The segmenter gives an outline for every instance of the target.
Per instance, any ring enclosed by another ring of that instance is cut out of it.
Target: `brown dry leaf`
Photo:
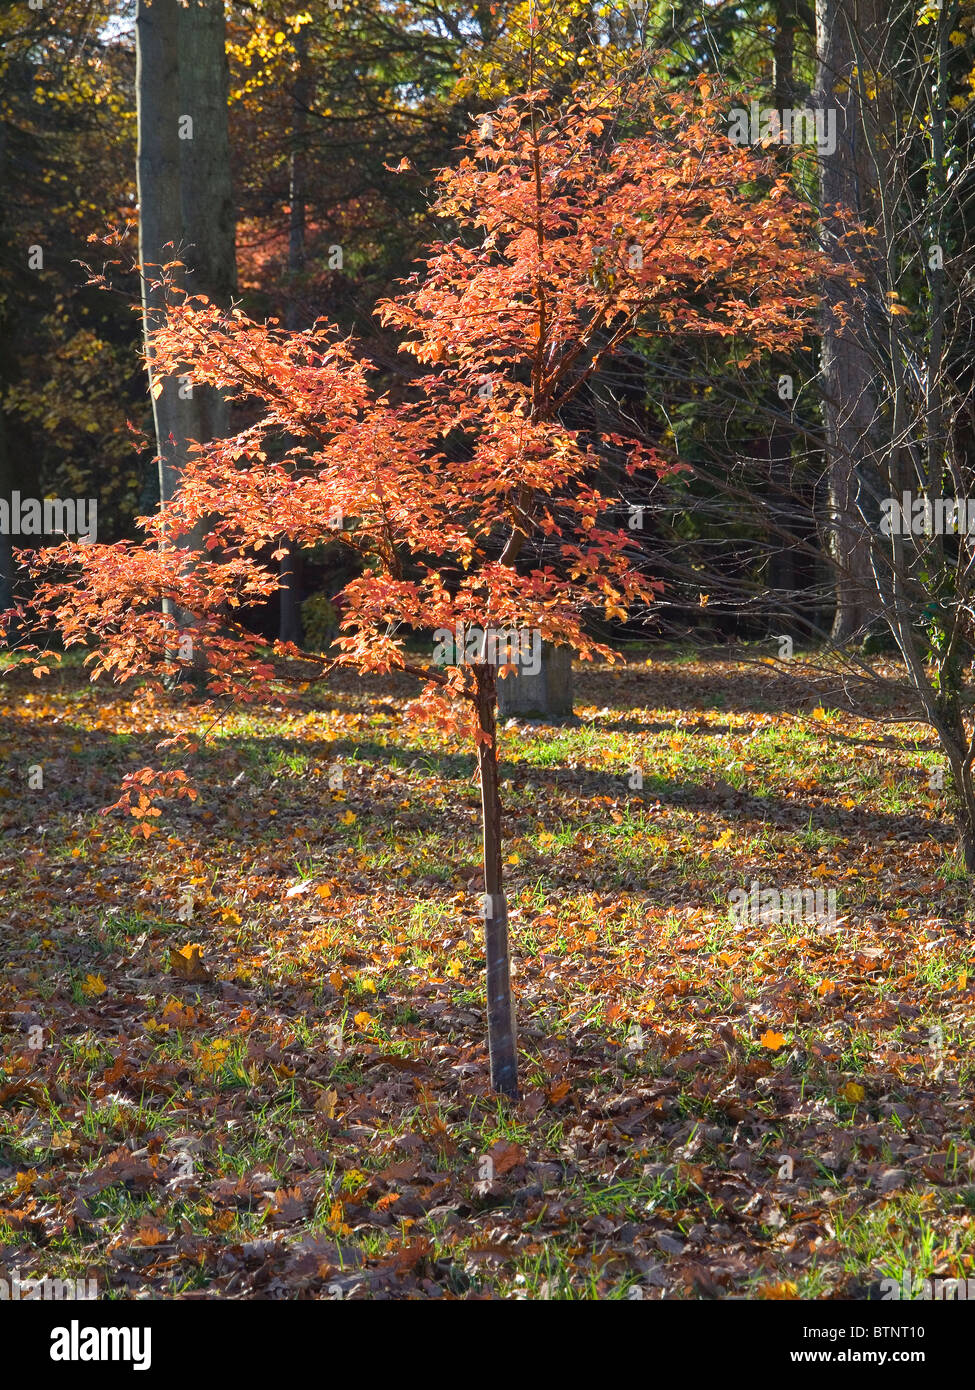
[[[410,1181],[418,1168],[415,1160],[403,1160],[389,1165],[376,1175],[385,1182],[394,1181]]]
[[[278,1188],[268,1200],[264,1215],[265,1222],[280,1225],[292,1224],[304,1218],[307,1213],[308,1204],[299,1185],[292,1188]]]
[[[686,1182],[691,1182],[695,1184],[699,1187],[703,1185],[705,1177],[704,1170],[701,1166],[681,1160],[677,1163],[676,1168],[677,1173],[680,1179]]]
[[[169,1238],[168,1234],[154,1217],[147,1215],[139,1219],[135,1238],[137,1243],[143,1246],[152,1247],[165,1243]]]
[[[488,1151],[487,1156],[492,1159],[494,1175],[499,1176],[523,1164],[527,1158],[526,1152],[520,1145],[499,1139]]]
[[[433,1249],[432,1242],[425,1238],[419,1237],[401,1247],[392,1254],[388,1264],[401,1272],[405,1272],[411,1269]]]
[[[192,982],[199,982],[213,979],[203,963],[200,945],[194,944],[189,944],[181,948],[170,948],[169,955],[171,972],[182,979]]]
[[[333,1089],[328,1089],[321,1093],[315,1103],[315,1110],[322,1114],[328,1119],[333,1119],[335,1115],[335,1111],[338,1099],[338,1093]]]

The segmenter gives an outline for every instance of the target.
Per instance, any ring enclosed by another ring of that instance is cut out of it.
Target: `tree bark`
[[[957,842],[957,856],[966,873],[975,872],[975,774],[973,768],[975,749],[966,729],[961,707],[963,675],[960,669],[944,672],[945,681],[938,693],[936,717],[934,725],[950,768],[954,791],[957,798],[956,821],[958,837]]]
[[[796,92],[794,67],[795,37],[799,21],[796,0],[775,0],[773,46],[773,106],[779,113],[793,108]],[[799,635],[793,612],[796,591],[795,548],[777,529],[769,533],[769,586],[782,605],[782,616],[775,615],[783,633],[794,637]],[[768,440],[771,492],[769,506],[774,515],[781,517],[782,529],[789,529],[794,523],[792,516],[777,502],[777,495],[790,490],[793,428],[789,425],[773,421]],[[776,153],[785,170],[790,172],[793,160],[790,147],[783,144]],[[792,364],[787,358],[772,364],[773,381],[792,370]]]
[[[290,540],[282,539],[279,546],[286,552],[279,560],[279,640],[301,646],[304,639],[303,627],[298,599],[298,550]]]
[[[571,716],[573,712],[572,659],[570,648],[546,643],[542,644],[541,669],[537,675],[530,675],[520,671],[508,674],[497,682],[498,711],[504,716],[521,715],[556,718]]]
[[[481,665],[474,668],[476,685],[475,697],[478,732],[478,765],[481,788],[484,866],[484,916],[488,1036],[492,1087],[497,1092],[511,1098],[518,1097],[517,1048],[514,1002],[511,986],[507,908],[503,889],[501,811],[498,775],[495,705],[496,685],[494,668]]]
[[[159,379],[153,364],[149,333],[166,318],[166,288],[156,283],[159,266],[179,259],[186,268],[173,274],[173,285],[191,294],[204,294],[218,304],[227,305],[236,287],[235,234],[227,111],[228,81],[223,0],[192,0],[184,7],[175,0],[138,0],[136,22],[136,79],[138,139],[139,255],[143,267],[142,298],[148,366],[158,458],[161,507],[164,511],[178,489],[191,441],[203,443],[229,432],[229,408],[223,394],[212,388],[188,385],[178,374]],[[189,536],[170,538],[194,551],[201,550],[208,525],[202,521]],[[194,650],[194,665],[199,673],[203,653]],[[177,624],[191,621],[177,613]]]
[[[185,464],[188,412],[179,396],[177,379],[164,378],[158,388],[149,334],[165,322],[166,290],[158,281],[158,267],[176,259],[182,240],[179,131],[179,11],[176,0],[139,0],[136,22],[137,169],[139,208],[139,257],[142,268],[142,302],[162,505],[171,498],[173,483]],[[182,273],[173,271],[177,285],[182,285]]]
[[[306,30],[302,27],[295,36],[296,69],[292,100],[291,150],[289,160],[289,204],[288,301],[285,316],[285,326],[294,332],[301,327],[301,312],[298,299],[299,279],[305,267],[306,247],[306,203],[305,150],[310,84]],[[304,635],[298,596],[298,557],[296,548],[288,538],[282,538],[280,546],[285,552],[279,563],[279,640],[301,646]]]
[[[774,13],[773,57],[773,82],[775,107],[780,113],[787,108],[791,108],[794,91],[794,59],[795,35],[799,20],[796,0],[775,0]]]
[[[971,875],[975,870],[975,808],[963,804],[959,814],[959,834],[957,848],[958,859],[967,874]]]
[[[15,576],[14,553],[10,534],[0,528],[0,615],[12,608],[14,600],[14,586]],[[13,476],[8,446],[5,416],[0,407],[0,495],[10,507],[13,489]],[[9,617],[0,628],[0,640],[11,645],[15,638],[16,621]]]
[[[0,350],[0,497],[11,506],[14,481],[5,416],[2,405],[7,373],[7,353]],[[6,531],[0,529],[0,614],[12,607],[15,581],[15,563],[11,535]],[[9,175],[7,164],[6,133],[0,121],[0,187],[6,186]],[[0,199],[0,246],[7,249],[9,232],[6,222],[4,203]],[[0,346],[8,341],[6,305],[0,300]],[[5,622],[0,632],[0,639],[10,645],[15,636],[15,624],[12,619]]]
[[[825,307],[821,343],[821,382],[830,497],[830,550],[835,570],[836,606],[831,636],[836,643],[845,643],[865,633],[878,611],[878,599],[870,561],[869,506],[863,473],[872,452],[870,441],[876,414],[871,358],[862,314],[854,310],[848,288],[833,280],[824,286]],[[848,228],[843,215],[831,211],[837,203],[869,222],[875,178],[859,94],[856,47],[869,43],[878,21],[879,0],[817,0],[817,108],[836,113],[836,149],[820,155],[820,192],[826,248],[840,261],[850,254],[838,240]],[[839,323],[836,311],[843,303],[853,311],[845,327]]]

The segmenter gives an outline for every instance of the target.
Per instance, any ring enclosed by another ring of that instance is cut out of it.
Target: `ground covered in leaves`
[[[508,724],[500,745],[524,1098],[511,1107],[490,1096],[484,1038],[478,796],[469,746],[403,718],[411,685],[346,679],[303,691],[297,704],[227,715],[186,767],[200,795],[167,806],[148,842],[99,809],[115,800],[121,775],[153,761],[157,739],[201,722],[192,698],[92,689],[75,669],[41,682],[19,675],[0,686],[0,1274],[97,1278],[100,1297],[564,1298],[871,1297],[882,1278],[972,1275],[975,1246],[975,1112],[970,1034],[975,976],[968,890],[951,863],[952,830],[932,739],[920,726],[857,719],[806,698],[767,667],[653,655],[578,676],[576,724]],[[728,895],[752,884],[836,890],[837,918],[827,924],[740,924]]]

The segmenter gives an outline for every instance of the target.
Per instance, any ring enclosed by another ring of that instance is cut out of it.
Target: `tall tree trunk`
[[[825,307],[821,348],[821,374],[830,499],[830,547],[835,568],[836,604],[832,633],[835,642],[846,642],[864,633],[879,609],[870,560],[870,539],[867,519],[871,510],[863,480],[876,411],[870,355],[862,313],[853,312],[845,326],[838,322],[836,311],[843,303],[852,308],[848,289],[832,280],[824,288]],[[836,114],[836,150],[820,154],[820,192],[826,248],[839,260],[850,255],[839,240],[847,226],[844,218],[831,210],[839,203],[869,223],[874,179],[856,72],[856,48],[869,45],[878,23],[879,0],[817,0],[817,107]]]
[[[282,538],[279,547],[285,551],[279,562],[279,640],[301,646],[304,639],[303,627],[299,603],[298,550],[290,540]]]
[[[570,648],[542,642],[541,670],[536,674],[530,674],[517,670],[500,679],[497,684],[497,699],[499,712],[505,716],[519,714],[532,717],[564,718],[573,714],[572,657]]]
[[[7,531],[0,529],[0,614],[9,609],[13,603],[14,581],[14,557],[11,536]],[[6,371],[0,372],[0,497],[11,506],[13,486],[13,473],[9,449],[5,415],[2,408]],[[6,134],[3,125],[0,121],[0,187],[6,186],[8,175],[6,151]],[[14,624],[11,619],[0,628],[0,639],[10,644],[14,639]],[[0,247],[7,249],[7,229],[4,225],[4,204],[0,199]],[[6,339],[4,306],[0,300],[0,352]],[[0,367],[6,368],[5,353],[0,358]]]
[[[10,609],[14,600],[14,557],[11,535],[0,527],[0,615]],[[10,505],[13,488],[13,475],[8,445],[6,423],[2,408],[0,408],[0,497]],[[5,621],[0,629],[0,639],[8,644],[13,642],[15,635],[15,623],[12,618]]]
[[[496,684],[494,668],[487,664],[474,667],[476,684],[476,708],[478,731],[478,764],[481,788],[484,866],[484,916],[488,1034],[492,1088],[497,1092],[515,1099],[518,1095],[517,1044],[514,1003],[511,985],[507,908],[503,889],[501,813],[497,756],[497,736],[495,712]]]
[[[292,100],[291,150],[289,160],[289,240],[288,263],[289,297],[285,318],[286,327],[293,331],[300,329],[299,278],[305,267],[306,243],[306,133],[310,88],[306,33],[304,27],[295,35],[296,69]],[[299,602],[299,562],[297,548],[286,538],[282,538],[279,547],[285,551],[279,562],[279,640],[301,645],[304,637]]]
[[[796,94],[794,67],[795,36],[798,23],[797,0],[775,0],[773,47],[773,106],[780,113],[793,107]],[[798,635],[793,612],[794,597],[796,592],[795,549],[777,529],[770,533],[769,585],[774,596],[778,594],[782,607],[782,616],[774,615],[783,634],[794,636]],[[770,507],[784,530],[795,524],[792,515],[776,499],[791,492],[792,429],[789,424],[772,421],[768,443],[771,488]],[[775,381],[792,370],[792,363],[784,359],[778,364],[773,363],[772,376]],[[779,159],[786,171],[792,167],[792,155],[789,145],[782,145],[778,152]]]
[[[306,242],[306,156],[307,120],[311,89],[306,31],[302,27],[295,36],[294,43],[296,58],[295,80],[292,92],[291,145],[289,160],[289,243],[288,266],[290,301],[288,309],[289,318],[298,319],[296,300],[297,278],[305,268]]]
[[[177,260],[183,239],[180,197],[179,84],[179,8],[176,0],[139,0],[136,19],[137,175],[139,206],[139,256],[142,267],[142,300],[162,505],[167,504],[186,458],[186,443],[192,412],[180,397],[178,380],[169,377],[157,382],[148,335],[165,322],[166,290],[158,281],[157,266]],[[182,273],[175,271],[176,284],[182,284]]]
[[[220,306],[227,307],[237,287],[235,247],[235,214],[231,173],[228,114],[229,80],[223,0],[191,0],[179,9],[179,83],[181,115],[193,118],[193,139],[180,140],[180,203],[188,269],[187,287],[190,292],[204,294]],[[223,394],[211,388],[194,389],[193,402],[204,439],[219,437],[228,428],[229,410]]]
[[[138,137],[139,257],[144,268],[142,298],[159,468],[160,504],[164,511],[178,488],[191,440],[203,443],[229,431],[229,408],[220,391],[186,384],[179,373],[159,380],[153,364],[149,333],[166,318],[166,292],[153,268],[180,259],[187,268],[174,274],[175,287],[206,295],[219,304],[227,304],[236,285],[235,226],[230,169],[227,111],[228,80],[223,0],[190,0],[185,7],[176,0],[138,0],[136,22],[136,80]],[[187,537],[171,537],[193,550],[201,550],[207,527],[204,521]],[[194,664],[199,672],[202,653],[194,650]],[[176,615],[181,627],[186,615]]]
[[[791,108],[794,91],[794,61],[795,33],[799,23],[797,0],[775,0],[774,13],[773,57],[773,82],[775,107],[780,113],[787,108]]]

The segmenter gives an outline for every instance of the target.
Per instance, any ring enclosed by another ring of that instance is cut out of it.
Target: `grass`
[[[516,1107],[490,1095],[484,1041],[478,796],[466,743],[403,718],[406,684],[345,680],[304,692],[294,707],[233,713],[187,766],[200,799],[171,806],[146,844],[116,816],[100,816],[125,772],[152,761],[159,736],[195,729],[194,704],[176,695],[153,706],[151,738],[138,692],[92,691],[74,666],[45,685],[6,682],[0,786],[0,1238],[27,1277],[97,1276],[103,1296],[260,1295],[271,1280],[294,1296],[555,1298],[866,1297],[883,1277],[963,1277],[972,1270],[975,1207],[970,895],[950,856],[949,794],[928,784],[937,760],[923,729],[802,710],[780,676],[674,653],[579,677],[576,725],[507,724],[501,739],[505,850],[525,1094]],[[738,922],[730,893],[757,880],[763,887],[835,889],[839,923]],[[196,981],[173,974],[170,948],[198,943],[207,974]],[[24,770],[41,765],[44,788],[29,789]]]

